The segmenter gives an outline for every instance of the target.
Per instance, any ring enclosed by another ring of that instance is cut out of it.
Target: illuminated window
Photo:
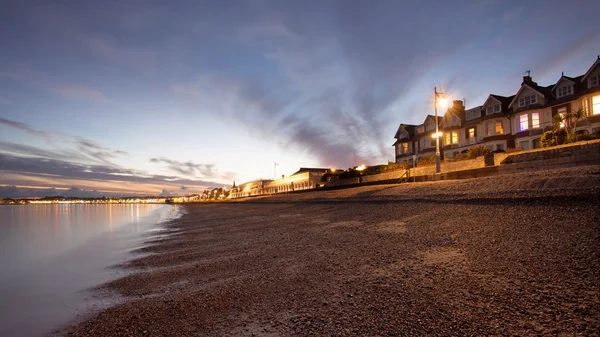
[[[469,143],[470,143],[474,142],[475,138],[475,128],[470,128],[468,129],[468,133]]]
[[[458,144],[458,133],[455,131],[451,132],[449,132],[445,134],[445,139],[446,145],[451,144]]]
[[[524,114],[519,117],[520,123],[519,131],[523,131],[528,129],[528,115],[526,114]]]
[[[563,128],[565,127],[565,123],[567,110],[566,107],[564,107],[559,109],[558,110],[558,115],[562,116],[561,117],[560,127]]]
[[[557,91],[557,97],[561,97],[565,96],[570,95],[573,93],[573,86],[571,85],[564,85],[560,87],[559,87]]]
[[[408,143],[401,143],[402,147],[402,152],[404,153],[408,153]]]
[[[496,121],[495,128],[496,135],[497,134],[503,134],[503,125],[502,121]]]
[[[600,113],[600,95],[598,96],[594,96],[592,99],[592,107],[593,115],[599,115]]]
[[[588,99],[587,98],[583,98],[581,102],[582,109],[583,109],[586,116],[589,116],[590,114]]]
[[[537,103],[536,95],[535,94],[531,94],[533,95],[526,96],[519,99],[519,107],[522,107]]]
[[[538,128],[540,127],[539,114],[540,113],[532,113],[532,128]]]

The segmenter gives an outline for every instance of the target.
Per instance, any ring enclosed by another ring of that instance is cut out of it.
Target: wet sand
[[[565,334],[598,335],[600,318],[600,167],[590,167],[517,174],[468,180],[363,187],[336,191],[302,193],[234,202],[189,205],[187,214],[171,224],[173,235],[142,250],[153,254],[126,264],[139,272],[108,284],[102,288],[126,297],[127,302],[95,314],[60,333],[75,336],[282,336],[515,335]]]

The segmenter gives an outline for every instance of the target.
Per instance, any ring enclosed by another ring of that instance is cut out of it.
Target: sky
[[[541,86],[556,82],[562,73],[575,77],[585,73],[600,53],[600,1],[496,1],[330,0],[158,1],[131,0],[109,1],[4,1],[0,5],[0,197],[59,195],[182,195],[257,179],[291,174],[301,167],[325,167],[346,168],[362,164],[384,164],[394,159],[393,138],[400,123],[420,124],[433,110],[433,87],[442,88],[450,99],[465,99],[467,108],[483,104],[489,93],[508,96],[517,92],[526,69]]]

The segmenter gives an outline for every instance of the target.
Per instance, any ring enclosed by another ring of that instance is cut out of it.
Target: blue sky
[[[600,52],[600,4],[596,1],[336,1],[158,1],[126,0],[111,2],[67,1],[3,1],[0,11],[0,185],[11,185],[11,196],[22,188],[97,190],[102,193],[185,194],[211,187],[273,176],[273,162],[279,162],[277,174],[291,174],[300,167],[349,167],[358,164],[380,164],[393,159],[393,136],[400,122],[419,124],[432,109],[432,87],[443,87],[451,99],[466,99],[467,108],[482,104],[490,93],[509,96],[518,90],[525,70],[531,70],[533,79],[544,86],[556,81],[562,72],[573,77],[585,73]]]

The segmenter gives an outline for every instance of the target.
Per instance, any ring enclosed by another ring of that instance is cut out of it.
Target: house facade
[[[438,121],[442,133],[440,143],[442,157],[451,158],[466,151],[474,145],[483,145],[494,151],[505,151],[510,148],[536,149],[540,147],[540,139],[544,131],[553,129],[554,116],[559,115],[565,117],[582,108],[585,117],[577,121],[576,128],[577,133],[587,134],[600,132],[600,55],[585,74],[575,77],[570,77],[562,74],[556,83],[546,86],[539,86],[530,75],[524,76],[520,87],[514,95],[508,96],[490,94],[483,105],[466,109],[462,100],[455,101]],[[396,163],[409,162],[414,156],[418,159],[425,155],[435,154],[435,125],[434,116],[428,115],[422,125],[401,124],[395,136]],[[567,120],[563,123],[576,123],[572,120]]]
[[[232,187],[229,195],[232,199],[237,198],[255,196],[283,193],[312,189],[316,188],[324,174],[330,171],[330,169],[322,168],[301,168],[296,172],[289,176],[283,176],[279,179],[261,179],[248,182]]]

